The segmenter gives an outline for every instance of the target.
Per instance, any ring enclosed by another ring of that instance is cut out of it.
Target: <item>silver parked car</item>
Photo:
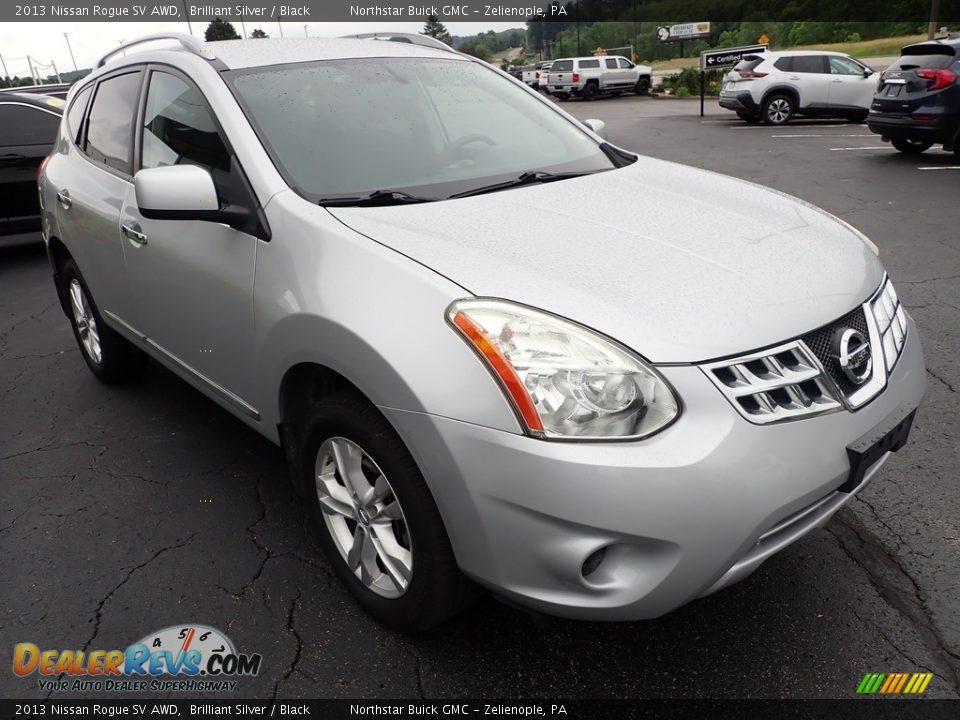
[[[369,612],[389,626],[413,631],[435,625],[461,607],[479,585],[535,610],[576,618],[625,620],[655,617],[746,577],[773,554],[822,524],[856,494],[906,439],[926,382],[920,339],[869,241],[845,223],[806,203],[743,181],[629,153],[606,142],[596,120],[586,127],[514,78],[432,40],[298,39],[202,43],[174,35],[177,47],[113,53],[73,89],[58,141],[40,176],[44,233],[60,299],[91,371],[105,383],[128,379],[151,356],[283,449],[294,485],[311,502],[322,544],[342,581]]]

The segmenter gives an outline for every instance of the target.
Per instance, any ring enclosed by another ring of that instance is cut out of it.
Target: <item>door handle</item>
[[[11,153],[8,153],[0,155],[0,164],[17,164],[25,160],[26,156],[21,154]]]
[[[133,223],[129,225],[122,223],[122,233],[127,240],[135,247],[140,247],[147,244],[147,237],[142,231],[142,229],[139,223]]]
[[[842,80],[838,79],[835,79],[830,82],[834,83],[842,83]]]
[[[72,205],[72,200],[69,192],[66,188],[57,193],[57,199],[61,206],[65,209],[69,209]]]

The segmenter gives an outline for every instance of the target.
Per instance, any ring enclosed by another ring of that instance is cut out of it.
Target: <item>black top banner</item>
[[[929,21],[931,14],[931,0],[864,0],[854,3],[844,3],[833,0],[571,0],[550,2],[542,0],[456,0],[452,3],[432,2],[377,2],[369,0],[302,0],[295,2],[191,2],[187,0],[161,0],[155,3],[144,0],[43,0],[32,3],[1,3],[0,21],[83,22],[121,21],[130,22],[210,21],[218,17],[230,21],[282,21],[347,22],[425,21],[431,14],[443,22],[516,22],[537,21],[567,23],[630,21],[665,23],[710,21],[715,22],[766,21],[901,22],[914,24]],[[939,0],[938,23],[960,20],[960,0]]]

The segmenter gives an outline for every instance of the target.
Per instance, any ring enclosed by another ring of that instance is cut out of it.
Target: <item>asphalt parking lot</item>
[[[916,157],[902,156],[859,125],[827,121],[795,122],[781,129],[746,125],[708,101],[708,115],[700,119],[698,101],[627,97],[563,105],[578,117],[605,119],[611,141],[633,150],[765,184],[822,206],[870,235],[922,333],[929,371],[927,395],[907,446],[864,493],[826,527],[774,557],[743,583],[654,621],[626,624],[542,623],[490,599],[436,631],[415,638],[383,631],[359,611],[333,576],[311,536],[304,509],[287,484],[279,450],[154,363],[141,383],[109,388],[97,383],[84,365],[56,299],[41,246],[0,248],[0,576],[0,668],[10,668],[13,644],[28,641],[49,648],[122,648],[153,630],[190,621],[219,627],[243,650],[264,655],[261,675],[243,682],[237,697],[852,697],[865,672],[933,672],[927,696],[960,698],[960,338],[960,239],[957,235],[960,160],[937,149]],[[0,671],[0,696],[42,697],[34,679],[20,679]]]

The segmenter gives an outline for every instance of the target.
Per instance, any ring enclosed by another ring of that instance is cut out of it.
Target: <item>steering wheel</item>
[[[491,146],[496,146],[497,144],[494,140],[485,134],[477,133],[470,133],[450,142],[442,152],[440,157],[441,165],[445,166],[451,164],[456,159],[466,145],[478,142]]]

